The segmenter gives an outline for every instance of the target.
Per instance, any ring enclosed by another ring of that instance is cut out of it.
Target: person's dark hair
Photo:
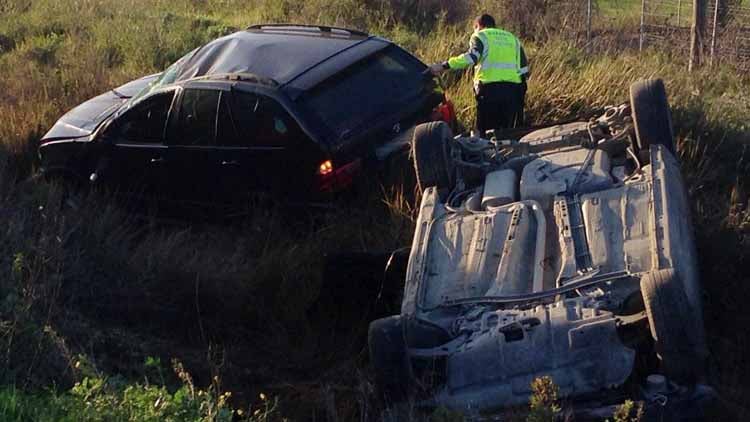
[[[482,14],[482,15],[476,18],[476,23],[483,27],[488,28],[494,28],[496,25],[495,19],[490,15],[488,14]]]

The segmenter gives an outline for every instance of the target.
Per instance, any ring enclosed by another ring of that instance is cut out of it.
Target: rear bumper
[[[362,172],[362,159],[358,159],[337,167],[333,167],[330,173],[326,174],[319,174],[315,182],[314,188],[315,192],[329,194],[344,191],[352,187],[356,179]]]

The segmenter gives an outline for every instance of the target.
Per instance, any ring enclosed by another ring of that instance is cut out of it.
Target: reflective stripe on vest
[[[483,69],[509,69],[518,70],[518,66],[514,63],[484,63],[482,66]]]
[[[508,32],[495,28],[487,28],[476,33],[484,47],[483,54],[475,68],[475,83],[509,82],[516,83],[521,83],[521,78],[522,70],[520,64],[520,43],[514,35]]]

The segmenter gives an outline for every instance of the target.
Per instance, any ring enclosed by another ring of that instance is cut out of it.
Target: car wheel
[[[404,335],[403,322],[401,316],[392,316],[373,321],[369,327],[368,337],[370,360],[374,370],[376,387],[387,406],[408,401],[413,388],[413,377],[406,350],[406,344]]]
[[[630,86],[630,93],[631,111],[636,134],[637,150],[639,157],[644,164],[649,162],[649,145],[664,145],[670,152],[675,153],[674,138],[671,113],[663,81],[659,79],[649,79],[636,82]]]
[[[649,322],[651,334],[655,342],[657,354],[661,361],[663,371],[666,376],[675,381],[693,383],[702,375],[704,365],[707,355],[704,332],[701,320],[690,307],[687,297],[680,279],[673,269],[662,269],[646,274],[641,280],[640,285]]]
[[[452,138],[452,133],[448,125],[442,121],[421,124],[415,128],[412,152],[418,186],[420,191],[433,186],[442,189],[452,185],[453,173],[449,151],[449,142]]]

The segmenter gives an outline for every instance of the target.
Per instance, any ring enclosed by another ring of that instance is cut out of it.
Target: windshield
[[[303,100],[308,109],[323,121],[334,134],[336,138],[342,138],[352,131],[382,114],[395,111],[423,91],[425,84],[422,64],[398,48],[390,48],[350,67],[314,88]]]
[[[173,83],[177,77],[183,65],[198,49],[194,49],[182,57],[169,67],[156,79],[128,101],[129,104],[133,104],[140,98],[151,92],[152,92],[161,87]]]

